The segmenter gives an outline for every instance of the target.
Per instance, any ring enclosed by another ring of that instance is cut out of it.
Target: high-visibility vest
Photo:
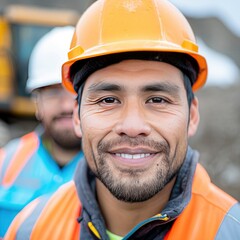
[[[232,221],[237,201],[211,183],[208,175],[204,169],[198,164],[194,177],[192,189],[192,196],[190,202],[187,206],[175,221],[164,239],[167,240],[212,240],[219,234],[224,234],[225,230],[234,232],[234,229],[229,230],[228,221],[224,224],[226,217],[230,217]],[[77,191],[73,182],[70,182],[62,187],[50,198],[37,219],[37,220],[32,229],[30,240],[49,239],[69,239],[74,240],[81,239],[79,235],[81,226],[76,219],[81,215],[81,204],[77,195]],[[34,210],[34,207],[39,203],[36,201],[31,203],[29,207],[19,215],[18,215],[4,239],[9,240],[15,239],[18,229],[21,225],[31,214]],[[96,230],[89,225],[90,229],[97,238],[98,236]],[[236,210],[240,217],[239,205]],[[240,227],[239,221],[236,226]]]
[[[30,157],[36,150],[39,144],[39,139],[36,133],[32,132],[14,141],[17,141],[11,160],[6,167],[6,169],[1,169],[4,167],[3,164],[4,157],[5,153],[4,149],[0,149],[0,172],[3,176],[0,181],[1,185],[5,186],[7,187],[11,185],[20,173],[23,168],[28,161]]]
[[[45,148],[38,133],[34,131],[16,139],[14,139],[7,144],[4,148],[0,149],[0,238],[4,235],[14,217],[30,202],[40,196],[54,192],[63,184],[72,180],[76,166],[83,155],[80,151],[64,167],[59,168],[58,164],[48,152]]]

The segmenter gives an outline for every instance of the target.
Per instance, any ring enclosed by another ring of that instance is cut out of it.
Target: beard
[[[94,159],[96,167],[95,172],[92,168],[92,170],[96,176],[117,199],[126,202],[134,203],[146,201],[151,198],[159,192],[175,177],[181,166],[182,162],[175,159],[176,153],[173,154],[173,157],[170,156],[170,148],[166,141],[159,142],[152,140],[147,140],[141,137],[132,139],[126,136],[120,139],[109,142],[105,142],[101,141],[98,145],[97,150],[97,159],[94,155]],[[159,159],[154,166],[153,165],[150,172],[145,172],[145,169],[138,169],[130,168],[130,169],[115,167],[117,170],[117,175],[111,170],[112,166],[107,162],[110,161],[108,152],[113,148],[111,147],[123,144],[133,147],[140,145],[149,147],[159,153]]]
[[[67,130],[55,130],[52,128],[48,133],[57,145],[64,149],[68,150],[72,150],[79,149],[80,151],[81,145],[81,139],[77,138],[77,137],[73,131]]]
[[[77,137],[72,126],[72,128],[56,128],[54,122],[59,118],[68,114],[62,114],[52,119],[50,123],[48,124],[45,123],[44,126],[46,134],[51,137],[54,142],[59,146],[64,149],[69,150],[80,150],[81,148],[81,139]]]

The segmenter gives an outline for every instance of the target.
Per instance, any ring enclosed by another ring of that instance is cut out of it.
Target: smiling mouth
[[[111,154],[114,158],[117,165],[119,164],[128,168],[130,167],[139,168],[145,168],[150,165],[151,165],[157,154],[156,152],[135,152],[137,153],[131,152],[122,152],[118,151],[120,152],[111,153]]]
[[[116,156],[119,157],[126,159],[140,159],[148,157],[152,155],[151,153],[147,153],[135,154],[119,153],[115,153]]]

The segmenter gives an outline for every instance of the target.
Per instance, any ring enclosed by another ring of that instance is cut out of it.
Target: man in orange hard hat
[[[75,132],[81,138],[85,159],[80,162],[76,171],[74,181],[61,187],[50,199],[44,198],[33,202],[16,218],[5,239],[112,239],[175,239],[193,240],[204,239],[225,239],[238,240],[240,235],[240,207],[237,201],[212,184],[205,170],[198,162],[199,154],[188,146],[188,138],[194,135],[198,127],[199,120],[198,101],[193,93],[203,86],[207,77],[207,65],[204,57],[199,54],[194,35],[184,16],[171,4],[165,0],[98,0],[86,10],[77,24],[69,53],[69,60],[63,64],[63,84],[69,91],[78,93],[78,101],[75,106],[74,115]]]

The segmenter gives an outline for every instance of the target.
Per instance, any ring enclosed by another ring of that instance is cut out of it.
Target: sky
[[[173,4],[181,10],[185,16],[190,17],[200,18],[209,17],[215,17],[219,18],[228,29],[236,36],[240,37],[240,0],[170,0]],[[222,86],[232,84],[239,80],[240,70],[235,62],[230,58],[224,55],[209,48],[206,44],[202,39],[198,38],[197,40],[201,54],[205,56],[207,60],[209,68],[208,80],[206,85],[220,85]]]
[[[173,4],[179,8],[183,13],[190,17],[196,17],[200,18],[212,16],[213,17],[217,17],[235,34],[240,37],[240,13],[239,15],[240,7],[240,1],[238,0],[170,0]]]

